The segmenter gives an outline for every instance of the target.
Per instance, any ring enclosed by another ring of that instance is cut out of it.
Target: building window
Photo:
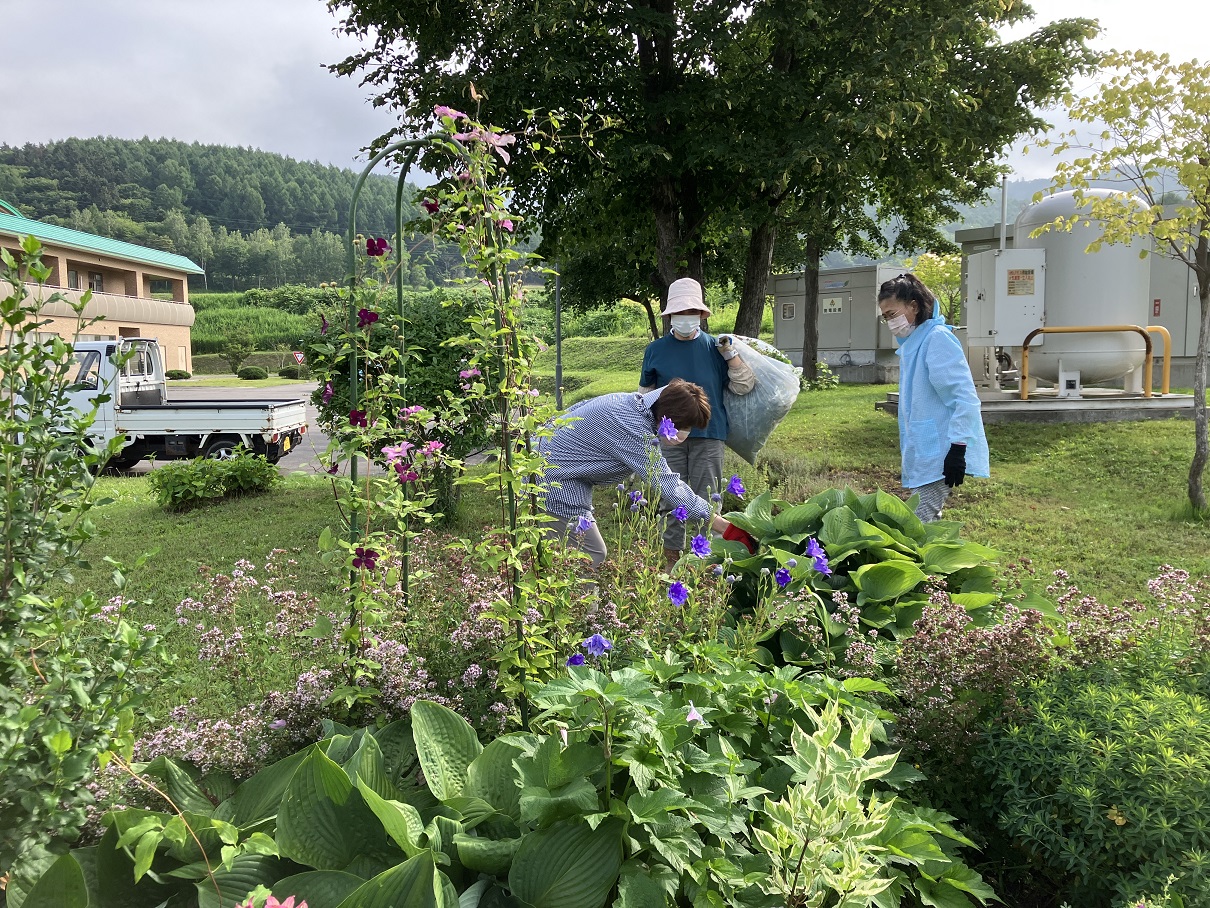
[[[67,272],[67,277],[68,281],[67,285],[69,289],[80,290],[79,273],[76,269],[69,269]]]
[[[104,292],[104,281],[103,274],[99,272],[89,272],[89,288],[94,292]]]

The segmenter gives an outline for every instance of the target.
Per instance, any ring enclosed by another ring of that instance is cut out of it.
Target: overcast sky
[[[0,0],[0,27],[6,48],[0,55],[0,84],[6,87],[0,109],[0,142],[11,144],[103,135],[125,138],[162,137],[213,144],[239,145],[345,167],[358,167],[359,149],[393,125],[391,114],[372,108],[354,80],[330,75],[324,67],[356,51],[355,42],[334,35],[335,20],[321,0],[29,0]],[[1097,17],[1105,30],[1096,47],[1166,51],[1179,61],[1210,53],[1202,48],[1207,0],[1034,0],[1035,24],[1075,16]],[[1023,157],[1015,153],[1009,158],[1022,177],[1050,176],[1051,169],[1041,153]]]

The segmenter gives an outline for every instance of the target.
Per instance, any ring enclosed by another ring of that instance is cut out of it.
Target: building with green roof
[[[93,293],[83,315],[89,319],[96,317],[103,319],[87,328],[81,339],[103,339],[123,337],[156,337],[163,348],[167,367],[191,371],[190,332],[195,314],[188,301],[187,277],[192,274],[203,274],[203,270],[184,256],[26,218],[13,206],[0,198],[0,246],[20,259],[22,238],[32,236],[41,241],[43,262],[51,271],[45,286],[76,302],[87,290]],[[39,314],[48,320],[47,331],[66,337],[76,336],[76,315],[65,301],[44,304]]]

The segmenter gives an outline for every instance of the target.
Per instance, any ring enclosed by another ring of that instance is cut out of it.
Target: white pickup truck
[[[161,349],[155,339],[123,339],[119,340],[75,342],[74,390],[69,393],[75,407],[86,412],[100,395],[108,394],[109,400],[100,403],[90,434],[95,444],[104,444],[116,436],[125,437],[126,445],[108,465],[125,470],[147,457],[174,459],[199,457],[231,458],[240,447],[275,463],[300,442],[307,429],[305,400],[273,401],[209,401],[169,402]]]

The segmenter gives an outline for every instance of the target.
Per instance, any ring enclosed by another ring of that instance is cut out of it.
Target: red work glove
[[[728,523],[727,529],[722,533],[723,539],[730,541],[738,541],[744,544],[750,553],[753,554],[757,553],[758,543],[747,532],[738,527],[733,524]]]

